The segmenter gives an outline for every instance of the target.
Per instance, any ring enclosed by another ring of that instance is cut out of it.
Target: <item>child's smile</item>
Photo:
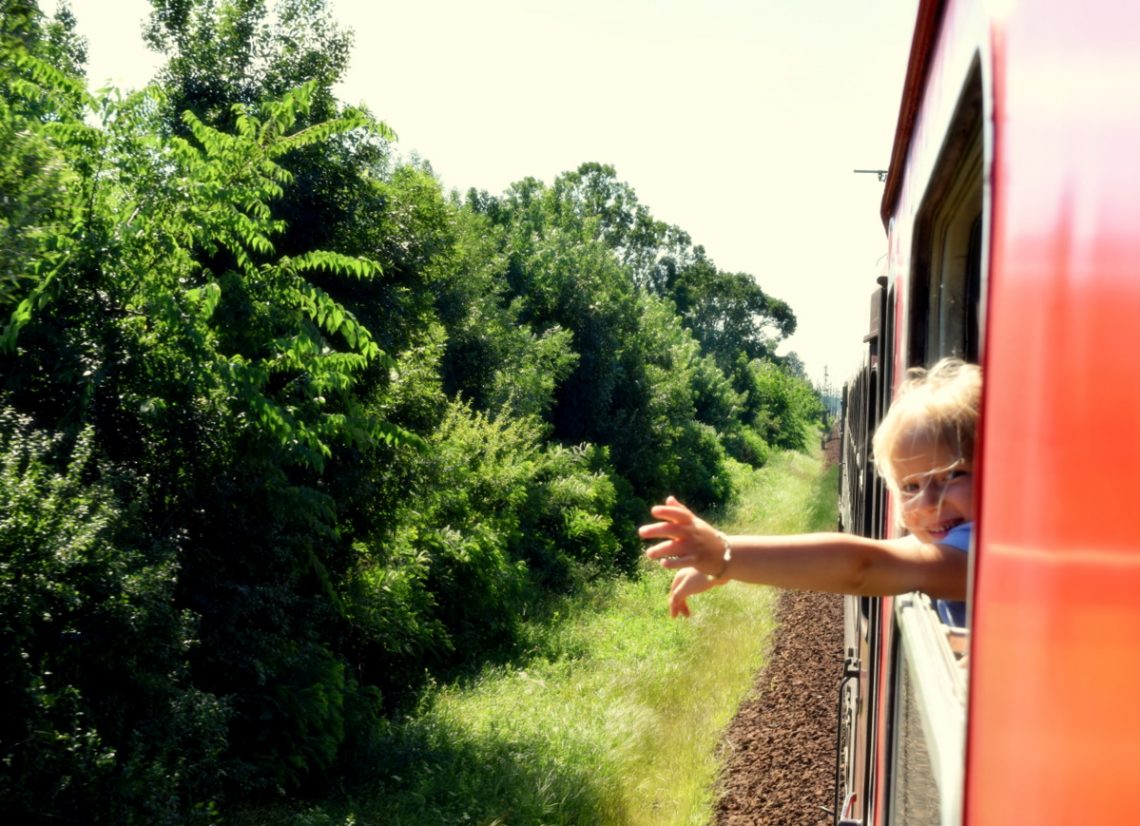
[[[899,482],[900,505],[903,523],[908,530],[922,541],[936,544],[943,541],[951,529],[961,524],[973,521],[973,491],[972,464],[970,460],[961,458],[944,445],[933,443],[928,437],[917,436],[904,440],[906,456],[894,456],[894,464]]]

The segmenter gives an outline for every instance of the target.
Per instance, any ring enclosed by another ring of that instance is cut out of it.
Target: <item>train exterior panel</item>
[[[873,536],[896,534],[886,494],[871,468],[868,439],[907,369],[951,354],[983,364],[985,383],[975,490],[978,525],[971,557],[969,630],[941,627],[922,595],[848,602],[847,675],[839,740],[837,821],[847,823],[1110,823],[1132,818],[1140,772],[1140,707],[1131,688],[1140,684],[1140,544],[1131,512],[1140,462],[1140,345],[1140,92],[1140,4],[1099,0],[1078,4],[1056,0],[924,0],[920,2],[882,210],[888,242],[887,271],[875,292],[862,372],[845,390],[842,527]]]

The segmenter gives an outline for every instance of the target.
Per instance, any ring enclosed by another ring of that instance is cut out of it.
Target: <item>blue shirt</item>
[[[965,601],[935,600],[935,608],[943,622],[952,627],[967,627],[967,615]],[[964,553],[968,553],[973,529],[973,522],[968,522],[956,526],[950,530],[945,538],[937,544],[953,548]]]

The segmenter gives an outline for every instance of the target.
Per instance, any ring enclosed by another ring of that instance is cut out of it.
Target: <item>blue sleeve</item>
[[[935,600],[935,609],[944,623],[953,627],[966,627],[968,622],[965,602],[942,600]],[[951,547],[964,553],[968,553],[972,536],[973,522],[959,525],[951,529],[947,535],[939,545]]]
[[[972,535],[973,525],[972,521],[958,525],[951,529],[945,538],[937,544],[948,546],[963,552],[968,552]]]

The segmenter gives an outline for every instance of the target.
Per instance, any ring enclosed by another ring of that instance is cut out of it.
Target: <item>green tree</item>
[[[547,185],[525,178],[502,195],[445,196],[428,163],[393,163],[390,131],[365,112],[338,104],[331,87],[344,67],[349,37],[332,22],[325,0],[156,0],[147,37],[170,56],[157,85],[132,95],[87,93],[78,72],[83,52],[66,13],[49,22],[30,4],[8,3],[0,32],[0,198],[0,379],[5,406],[0,431],[9,512],[0,535],[0,580],[12,619],[0,655],[13,665],[3,691],[20,713],[0,739],[10,758],[0,791],[41,818],[90,815],[125,822],[208,820],[233,797],[308,793],[371,762],[380,713],[410,703],[429,676],[446,677],[518,650],[522,616],[551,591],[567,591],[591,577],[633,573],[641,549],[634,530],[651,500],[673,492],[702,509],[730,497],[725,452],[760,464],[770,445],[792,445],[812,406],[788,370],[754,361],[794,328],[794,316],[745,276],[720,273],[681,229],[658,222],[610,167],[588,163]]]
[[[629,184],[618,180],[614,167],[596,163],[583,163],[576,170],[559,175],[551,187],[552,221],[562,229],[580,233],[582,238],[602,242],[631,276],[635,284],[644,285],[662,253],[662,246],[677,238],[677,230],[653,218],[647,207],[640,203],[635,191]]]
[[[750,275],[743,273],[726,273],[718,270],[699,247],[694,252],[693,259],[674,273],[667,287],[667,293],[674,301],[686,325],[701,344],[704,351],[714,357],[724,370],[730,370],[737,354],[743,352],[749,359],[772,359],[779,341],[795,333],[796,318],[786,303],[767,295]]]
[[[207,817],[220,790],[216,778],[218,758],[225,745],[225,702],[191,686],[186,656],[198,637],[194,615],[174,607],[173,592],[178,570],[174,544],[150,539],[138,520],[143,507],[122,504],[116,488],[135,498],[144,489],[133,480],[108,478],[95,460],[93,431],[88,427],[75,442],[33,429],[30,419],[7,408],[0,411],[0,614],[5,618],[0,640],[0,696],[7,711],[0,729],[0,799],[8,816],[24,823],[63,819],[75,822],[106,818],[123,823],[174,823],[194,813]]]
[[[335,652],[331,632],[339,622],[333,572],[344,565],[331,503],[314,482],[338,444],[391,439],[397,431],[356,403],[354,387],[361,374],[393,364],[354,315],[315,283],[316,279],[376,277],[376,263],[324,250],[279,255],[271,239],[285,229],[271,207],[293,178],[276,160],[351,130],[370,130],[384,138],[384,128],[357,112],[296,130],[296,120],[310,111],[316,85],[305,85],[274,104],[232,110],[232,133],[221,132],[188,113],[183,122],[189,137],[170,136],[162,127],[163,100],[153,89],[126,99],[89,100],[78,82],[29,53],[18,38],[6,36],[4,140],[25,150],[7,179],[32,181],[18,235],[37,255],[8,279],[3,376],[14,403],[54,430],[92,428],[99,455],[139,485],[140,523],[152,526],[149,542],[177,549],[173,606],[201,618],[198,648],[171,656],[187,658],[193,684],[207,696],[232,698],[226,773],[249,788],[307,783],[327,774],[345,737],[344,717],[359,692]],[[85,105],[102,116],[102,127],[87,125]],[[157,678],[143,669],[137,680]]]
[[[5,0],[0,22],[0,87],[0,205],[0,307],[8,303],[33,283],[52,282],[58,269],[74,254],[68,238],[82,219],[83,199],[80,176],[71,157],[91,147],[93,131],[83,124],[82,115],[87,99],[82,80],[75,71],[83,59],[83,49],[74,34],[74,21],[65,5],[55,20],[44,19],[35,3]]]
[[[823,403],[818,393],[806,378],[790,374],[781,364],[760,361],[744,362],[743,358],[737,366],[736,379],[742,385],[750,424],[771,446],[783,449],[802,450],[808,443],[813,427],[821,423],[824,410]]]
[[[149,46],[169,56],[169,63],[160,71],[159,82],[167,91],[169,111],[175,115],[188,110],[204,123],[223,128],[233,125],[233,105],[253,106],[268,97],[279,97],[301,83],[313,83],[317,91],[311,113],[316,122],[335,115],[337,104],[330,90],[346,69],[352,43],[351,35],[335,24],[324,0],[170,0],[150,0],[153,9],[144,34]]]
[[[700,362],[698,347],[682,330],[673,312],[641,288],[629,250],[648,250],[632,257],[646,262],[658,255],[646,239],[632,242],[630,228],[654,226],[654,233],[664,232],[637,203],[630,188],[616,183],[609,168],[586,164],[576,172],[560,176],[550,188],[530,178],[514,184],[502,199],[477,198],[474,204],[501,232],[508,290],[521,321],[537,331],[567,330],[576,358],[572,371],[556,386],[550,417],[554,436],[565,443],[587,442],[605,446],[627,491],[620,499],[629,506],[619,524],[634,524],[648,500],[675,492],[702,507],[725,499],[730,489],[723,478],[723,453],[714,423],[696,421],[696,374],[701,375],[701,412],[723,417],[733,404],[727,382],[712,378],[713,365]],[[690,342],[683,347],[656,340],[658,332]],[[693,473],[679,473],[681,465],[693,469]]]

